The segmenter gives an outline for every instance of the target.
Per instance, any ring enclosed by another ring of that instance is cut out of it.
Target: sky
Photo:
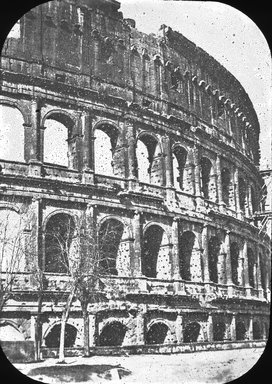
[[[215,58],[238,79],[248,94],[254,106],[259,120],[261,131],[260,137],[261,157],[261,168],[271,167],[271,123],[272,119],[271,104],[272,97],[271,78],[271,56],[269,46],[263,34],[257,25],[246,15],[240,11],[224,3],[205,1],[174,1],[152,0],[119,0],[121,4],[121,10],[125,18],[133,18],[136,22],[136,28],[140,31],[147,33],[157,33],[161,25],[164,24],[181,33]]]

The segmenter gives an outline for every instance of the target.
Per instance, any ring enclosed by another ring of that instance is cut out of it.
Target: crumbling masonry
[[[75,223],[86,213],[99,229],[105,224],[118,229],[115,239],[116,259],[109,277],[119,297],[109,301],[89,305],[90,346],[105,346],[183,343],[264,339],[268,337],[270,292],[270,244],[268,236],[257,228],[254,213],[262,210],[260,204],[263,181],[259,173],[259,124],[252,103],[237,79],[213,58],[182,35],[162,24],[158,37],[138,32],[132,19],[124,19],[116,0],[54,0],[34,8],[15,25],[2,50],[0,107],[9,130],[1,125],[0,184],[0,214],[12,213],[13,219],[31,217],[22,234],[32,248],[31,257],[25,257],[24,268],[17,277],[16,294],[6,304],[2,312],[2,326],[12,328],[18,340],[34,340],[34,326],[37,313],[33,268],[38,265],[43,267],[46,282],[42,310],[42,345],[45,349],[56,346],[62,308],[61,296],[68,276],[50,258],[50,241],[45,235],[48,228],[58,230],[58,223],[70,217]],[[68,321],[66,347],[82,347],[82,316],[79,304],[74,302]],[[15,142],[16,146],[13,152],[4,152],[6,141]]]

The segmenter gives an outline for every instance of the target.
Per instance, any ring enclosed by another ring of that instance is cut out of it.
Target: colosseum
[[[125,19],[116,0],[55,0],[40,5],[24,15],[15,25],[6,40],[1,57],[0,214],[3,225],[0,229],[1,243],[1,316],[0,333],[3,343],[11,334],[14,341],[35,342],[37,318],[40,314],[40,343],[44,356],[53,356],[58,345],[61,319],[71,277],[55,250],[67,246],[66,255],[69,259],[73,245],[69,230],[79,234],[91,228],[105,254],[104,263],[107,267],[98,291],[107,293],[104,299],[90,300],[87,306],[88,315],[89,347],[91,351],[126,349],[130,351],[164,351],[183,351],[193,345],[197,348],[214,348],[262,342],[268,337],[270,305],[270,240],[258,220],[258,213],[263,212],[262,195],[264,183],[259,171],[259,122],[251,100],[237,79],[209,54],[170,27],[163,24],[157,35],[140,33],[133,19]],[[84,345],[82,308],[78,300],[73,300],[66,326],[65,346],[67,353],[78,353]],[[16,271],[7,262],[8,257],[18,264]],[[37,281],[42,274],[42,293]]]

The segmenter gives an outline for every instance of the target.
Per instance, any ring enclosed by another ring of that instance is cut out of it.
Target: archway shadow
[[[76,365],[58,365],[39,367],[31,369],[27,374],[27,376],[36,380],[42,380],[47,383],[47,379],[57,379],[61,382],[91,382],[95,379],[114,380],[131,375],[131,371],[119,365],[99,364],[90,365],[84,364],[80,364]]]

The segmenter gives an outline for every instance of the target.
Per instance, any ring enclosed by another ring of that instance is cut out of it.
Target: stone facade
[[[10,212],[25,223],[23,236],[31,251],[25,253],[24,268],[19,274],[13,297],[5,305],[1,316],[7,327],[12,327],[20,340],[34,340],[34,325],[37,314],[36,287],[32,276],[36,265],[42,266],[46,283],[42,308],[42,346],[54,347],[63,304],[62,298],[68,276],[49,265],[47,227],[58,229],[58,221],[68,217],[76,222],[86,215],[92,225],[102,229],[106,222],[112,228],[118,228],[115,238],[116,258],[110,280],[116,294],[111,300],[88,305],[90,346],[162,344],[263,339],[268,337],[270,290],[270,239],[258,228],[254,213],[261,211],[260,200],[263,181],[259,172],[259,123],[250,99],[238,81],[214,59],[182,35],[163,25],[158,36],[143,34],[136,29],[133,20],[123,18],[117,1],[55,0],[34,8],[19,21],[7,39],[1,55],[1,110],[12,128],[4,131],[11,143],[15,136],[16,150],[0,156],[0,208],[2,213]],[[67,347],[81,347],[83,322],[80,305],[74,302],[68,321],[70,335],[67,340]],[[5,139],[1,139],[1,151],[5,146]]]

